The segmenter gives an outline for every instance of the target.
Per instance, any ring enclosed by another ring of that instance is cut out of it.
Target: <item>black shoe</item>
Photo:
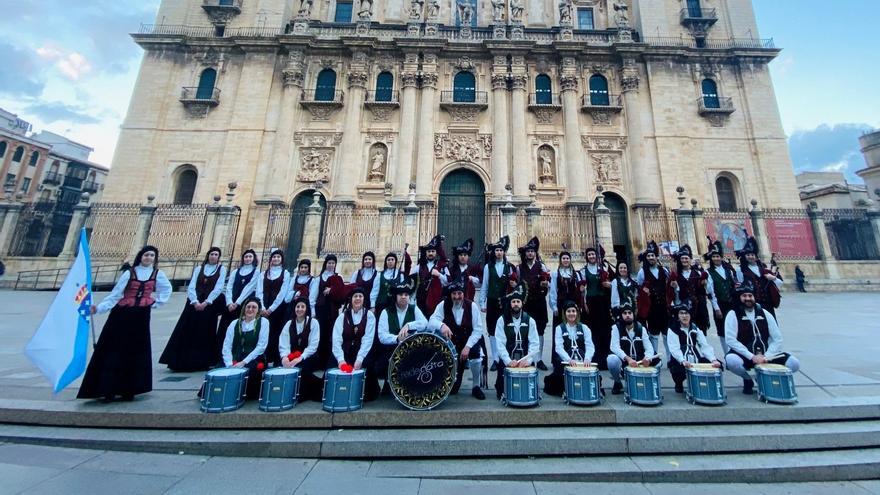
[[[502,397],[502,393],[500,391],[496,391],[496,399],[500,401]]]
[[[493,361],[493,362],[490,368],[490,371],[493,372],[497,371],[497,362]]]
[[[537,368],[542,371],[548,371],[548,368],[545,363],[542,360],[537,363]]]
[[[675,392],[680,394],[684,393],[683,383],[676,383],[675,386]]]
[[[450,392],[451,395],[457,395],[460,389],[460,383],[456,384],[454,384]]]
[[[743,391],[742,389],[743,394],[748,395],[752,395],[754,392],[754,381],[750,379],[748,379],[743,381]]]
[[[135,401],[134,400],[135,396],[133,394],[131,395],[122,395],[121,397],[122,401],[129,402]]]
[[[613,386],[612,389],[612,394],[615,395],[619,395],[621,394],[623,390],[623,386],[621,382],[619,381],[615,381]]]
[[[382,388],[380,392],[380,395],[385,396],[390,396],[391,392],[390,387],[388,381],[385,381]]]
[[[483,391],[482,391],[480,387],[474,387],[472,390],[472,396],[477,399],[480,400],[485,400],[485,395]]]
[[[604,388],[605,387],[600,387],[599,391],[600,393],[600,397],[604,398],[606,395]]]

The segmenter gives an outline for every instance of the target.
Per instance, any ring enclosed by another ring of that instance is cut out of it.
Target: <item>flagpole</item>
[[[94,323],[93,318],[93,316],[90,310],[89,319],[90,327],[90,331],[92,339],[93,349],[97,348],[96,347],[96,336]]]

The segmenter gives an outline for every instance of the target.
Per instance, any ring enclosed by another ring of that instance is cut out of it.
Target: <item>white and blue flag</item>
[[[91,283],[91,266],[88,242],[84,230],[81,234],[78,254],[57,295],[36,332],[25,348],[25,354],[42,372],[51,383],[56,394],[84,373],[86,366],[88,342],[90,327],[90,310],[92,302]]]

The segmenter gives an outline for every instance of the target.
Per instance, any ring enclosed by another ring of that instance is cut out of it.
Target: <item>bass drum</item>
[[[399,344],[392,354],[389,362],[388,379],[393,396],[405,407],[412,410],[430,410],[441,404],[448,396],[456,380],[457,366],[456,367],[457,354],[453,344],[441,336],[431,333],[418,333],[409,337]]]

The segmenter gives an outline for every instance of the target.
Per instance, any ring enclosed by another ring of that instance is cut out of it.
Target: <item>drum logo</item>
[[[416,377],[418,381],[424,384],[430,384],[433,380],[433,370],[441,368],[444,366],[444,362],[435,360],[439,356],[436,353],[429,359],[430,360],[419,368],[407,370],[400,372],[401,379],[407,380]]]

